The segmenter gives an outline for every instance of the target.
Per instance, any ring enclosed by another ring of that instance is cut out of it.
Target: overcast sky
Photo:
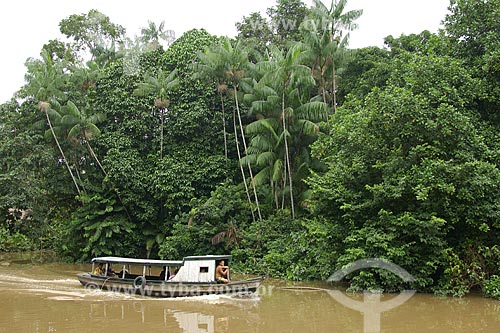
[[[51,39],[62,38],[58,25],[61,20],[73,14],[86,14],[91,9],[96,9],[109,17],[113,23],[122,25],[126,30],[129,38],[140,34],[140,28],[147,26],[148,20],[158,23],[165,21],[165,30],[174,30],[178,38],[183,32],[195,28],[204,28],[211,34],[232,36],[236,34],[235,23],[252,12],[258,11],[264,14],[266,9],[276,4],[274,0],[184,0],[177,1],[161,0],[142,0],[129,3],[122,0],[34,0],[15,0],[11,2],[4,1],[0,6],[0,25],[2,49],[0,56],[0,104],[6,101],[24,84],[25,62],[27,58],[38,57],[42,46]],[[358,21],[359,29],[351,33],[351,48],[371,46],[383,47],[383,38],[389,35],[398,37],[402,34],[419,33],[425,29],[435,33],[441,26],[441,22],[445,17],[449,0],[348,0],[348,9],[363,9],[364,13]],[[304,0],[308,6],[312,5],[312,0]],[[329,6],[330,0],[322,0]]]

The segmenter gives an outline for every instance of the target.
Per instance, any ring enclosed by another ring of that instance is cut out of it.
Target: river
[[[83,289],[75,276],[78,272],[90,270],[90,265],[63,264],[46,262],[35,257],[19,258],[3,255],[0,259],[0,332],[205,332],[408,332],[500,332],[500,302],[475,295],[459,298],[438,297],[425,294],[374,295],[370,294],[347,295],[324,283],[292,283],[271,279],[265,280],[255,297],[208,296],[168,299],[156,299],[104,291]],[[407,297],[396,305],[395,299]]]

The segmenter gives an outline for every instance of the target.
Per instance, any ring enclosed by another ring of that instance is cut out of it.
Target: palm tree
[[[305,29],[304,34],[304,43],[307,45],[306,56],[311,67],[312,74],[315,80],[319,90],[318,93],[321,97],[324,103],[328,103],[327,88],[325,82],[325,74],[328,68],[329,63],[328,58],[333,52],[332,48],[334,44],[330,40],[329,33],[325,31],[321,34],[310,30]]]
[[[280,188],[279,184],[283,184],[283,153],[281,152],[280,137],[278,133],[280,129],[280,123],[278,119],[268,115],[268,119],[263,117],[247,125],[246,132],[251,138],[247,154],[243,159],[253,165],[255,165],[258,171],[254,178],[255,183],[257,186],[268,184],[271,188],[276,209],[279,209],[279,192]],[[281,195],[285,194],[282,190]],[[256,107],[253,111],[257,111]]]
[[[93,57],[91,61],[95,63],[98,67],[107,67],[111,65],[111,64],[124,56],[124,52],[122,52],[122,44],[118,45],[112,44],[111,46],[107,47],[98,46],[93,52]],[[94,66],[87,63],[88,67]]]
[[[301,58],[302,50],[297,42],[284,56],[282,51],[276,48],[271,48],[271,60],[267,64],[273,67],[264,77],[269,82],[275,82],[280,99],[281,109],[282,136],[284,147],[284,158],[285,162],[284,166],[285,182],[287,173],[288,175],[289,189],[292,218],[295,218],[295,213],[293,193],[293,180],[290,156],[289,141],[290,133],[287,128],[287,118],[292,110],[287,106],[286,99],[287,94],[291,92],[294,88],[295,81],[299,77],[307,78],[310,73],[310,69],[301,64]]]
[[[283,208],[283,198],[286,190],[285,185],[285,167],[283,133],[281,115],[281,100],[279,95],[270,87],[258,85],[252,94],[247,94],[244,99],[253,106],[249,110],[257,115],[257,120],[247,125],[246,132],[250,137],[249,152],[245,158],[249,160],[251,164],[256,166],[258,171],[254,178],[257,185],[270,184],[276,209],[279,209],[279,199],[281,195]],[[307,176],[311,161],[308,146],[314,139],[319,130],[318,122],[323,119],[329,106],[325,103],[312,100],[301,104],[290,98],[287,102],[288,108],[292,111],[288,116],[288,130],[290,134],[290,149],[293,153],[291,159],[294,163],[289,168],[294,176],[294,184],[298,183]],[[258,94],[263,90],[273,93],[263,96]]]
[[[160,47],[160,39],[167,41],[169,44],[173,39],[173,34],[171,30],[164,31],[165,26],[165,22],[163,20],[158,26],[153,22],[148,20],[148,26],[144,28],[141,28],[141,35],[140,40],[144,43],[150,45],[155,50]]]
[[[233,46],[229,38],[223,36],[218,51],[221,57],[223,68],[224,78],[228,85],[228,86],[232,86],[233,93],[233,97],[235,101],[235,112],[237,117],[243,144],[244,152],[248,151],[240,109],[238,96],[239,92],[239,86],[240,82],[244,76],[249,63],[248,58],[248,54],[244,50],[239,41]],[[259,202],[251,166],[247,163],[251,183],[254,194],[257,212],[260,220],[262,218]],[[237,147],[239,146],[236,130],[236,124],[234,121],[235,131],[235,138]],[[237,149],[240,162],[241,167],[241,156],[238,148]],[[244,172],[242,172],[246,187],[246,182]]]
[[[247,133],[252,135],[251,145],[249,152],[254,155],[247,158],[260,167],[267,165],[254,177],[261,183],[265,178],[270,179],[272,186],[281,178],[282,200],[282,209],[284,205],[284,190],[288,185],[292,218],[295,218],[294,195],[294,174],[296,167],[291,158],[295,160],[300,156],[302,136],[313,136],[320,130],[316,123],[322,118],[321,113],[326,113],[326,103],[308,99],[309,90],[314,84],[310,68],[301,64],[304,53],[304,47],[298,43],[289,49],[286,54],[281,50],[271,46],[270,60],[258,63],[256,67],[264,74],[259,82],[254,84],[254,92],[245,96],[246,102],[251,102],[251,111],[258,114],[257,120],[247,126]],[[277,192],[278,188],[274,187],[276,206],[278,206]]]
[[[239,108],[238,91],[239,84],[245,73],[246,67],[248,63],[248,56],[239,43],[233,46],[228,38],[222,37],[219,43],[201,53],[198,54],[198,62],[193,66],[196,71],[195,77],[209,77],[213,79],[217,90],[221,100],[224,137],[225,154],[227,158],[227,146],[225,120],[224,95],[232,86],[233,97],[235,101],[235,108],[233,118],[233,126],[235,137],[235,142],[239,165],[248,201],[251,207],[253,205],[248,186],[239,145],[237,119],[239,124],[241,136],[245,152],[247,148],[241,116]],[[260,219],[262,218],[256,188],[253,179],[253,173],[250,164],[247,163],[248,170],[250,175],[252,187],[255,199],[257,211]],[[255,221],[255,215],[253,209],[251,210],[253,221]]]
[[[169,72],[159,70],[156,76],[147,73],[144,77],[144,81],[140,83],[134,91],[134,95],[141,96],[154,95],[154,105],[159,109],[160,115],[161,130],[160,145],[160,158],[163,158],[163,148],[164,126],[164,116],[168,111],[168,107],[170,103],[169,96],[170,92],[178,87],[179,81],[176,70]]]
[[[311,14],[310,19],[305,25],[306,29],[312,34],[316,34],[319,39],[319,49],[315,47],[317,53],[322,59],[321,53],[327,51],[330,53],[328,58],[331,67],[332,101],[333,112],[336,112],[336,105],[337,77],[336,68],[338,67],[337,60],[339,56],[344,54],[342,51],[348,43],[349,33],[343,36],[344,31],[350,32],[358,28],[357,24],[353,22],[362,15],[363,10],[353,10],[345,12],[347,0],[332,0],[329,9],[324,5],[321,0],[313,0],[314,5],[311,9]],[[309,38],[310,45],[312,45],[311,40],[312,35]],[[324,70],[320,71],[324,74]],[[329,38],[329,44],[327,41]]]
[[[101,163],[90,144],[90,141],[94,138],[100,135],[100,130],[95,124],[104,120],[105,116],[102,114],[97,114],[89,115],[85,112],[83,112],[72,102],[68,100],[66,110],[67,114],[63,116],[61,121],[63,125],[69,128],[68,137],[69,139],[84,143],[92,157],[106,177],[107,174]]]
[[[49,139],[52,137],[52,132],[53,130],[57,137],[65,139],[68,139],[67,134],[67,129],[63,123],[63,119],[66,112],[66,107],[61,105],[57,100],[51,98],[51,116],[52,130],[50,129],[46,130],[45,137]],[[74,156],[72,160],[70,156],[71,167],[76,176],[79,181],[79,185],[82,193],[86,191],[82,181],[80,171],[79,173],[78,158]]]
[[[305,45],[307,45],[306,57],[308,64],[310,64],[313,76],[319,89],[318,93],[321,97],[323,102],[331,104],[335,113],[337,103],[336,99],[337,83],[337,77],[348,60],[352,52],[347,49],[348,35],[340,40],[331,41],[328,31],[324,31],[319,33],[313,31],[305,30],[304,35]],[[330,75],[331,80],[327,79]],[[331,83],[331,89],[328,87]]]
[[[205,52],[198,52],[197,62],[192,66],[195,72],[194,77],[199,79],[203,78],[213,80],[221,102],[222,112],[222,121],[223,131],[224,149],[225,157],[228,158],[227,140],[226,125],[225,112],[224,95],[227,91],[228,88],[224,81],[224,65],[222,59],[217,51],[217,46],[213,46],[205,49]]]
[[[168,107],[170,103],[169,94],[179,86],[179,79],[177,76],[177,69],[170,72],[161,70],[155,75],[148,73],[144,74],[144,81],[140,83],[134,91],[134,95],[139,96],[154,96],[154,105],[159,109],[160,115],[160,127],[161,131],[160,138],[160,159],[163,159],[164,122],[165,115],[168,111]],[[163,236],[153,225],[151,228],[145,228],[142,233],[147,237],[146,246],[147,254],[148,258],[155,243],[160,243]],[[164,207],[163,203],[163,199],[161,199],[160,207],[160,216],[162,216]]]
[[[71,169],[54,130],[51,119],[60,119],[61,115],[56,110],[51,107],[51,104],[58,104],[56,97],[63,97],[61,89],[63,87],[65,78],[64,79],[63,66],[59,63],[55,64],[50,55],[46,50],[41,50],[42,61],[32,61],[27,63],[28,71],[26,78],[28,83],[26,87],[26,92],[28,96],[33,96],[38,102],[38,107],[40,111],[44,113],[51,133],[73,182],[78,195],[81,195],[81,190]]]
[[[85,94],[88,93],[88,90],[94,88],[98,80],[102,78],[104,70],[104,67],[100,66],[97,61],[91,60],[86,63],[86,66],[77,66],[71,67],[71,74],[70,78],[72,85],[77,88]]]
[[[72,101],[68,101],[66,107],[62,110],[64,114],[61,120],[61,123],[63,127],[69,130],[67,136],[72,142],[83,143],[85,144],[91,156],[96,162],[106,178],[108,175],[101,162],[90,144],[91,140],[98,137],[101,133],[100,129],[96,125],[96,124],[105,120],[105,115],[100,113],[90,114],[76,106]],[[129,220],[132,221],[131,217],[124,203],[116,186],[113,185],[113,189],[117,196]]]
[[[237,244],[240,238],[238,231],[234,223],[234,218],[230,223],[229,227],[227,229],[217,233],[211,239],[211,244],[213,245],[217,245],[225,241],[226,242],[228,246],[230,246],[234,244]]]
[[[329,9],[324,5],[321,0],[313,0],[314,5],[311,9],[311,18],[314,22],[314,27],[320,27],[320,31],[328,31],[331,40],[341,37],[343,30],[350,31],[357,29],[357,24],[353,22],[363,14],[363,10],[352,10],[344,13],[348,0],[332,0]]]

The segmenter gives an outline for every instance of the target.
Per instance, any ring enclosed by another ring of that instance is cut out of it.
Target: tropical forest
[[[38,54],[26,60],[25,83],[0,110],[0,252],[50,251],[63,261],[88,263],[95,255],[179,260],[188,255],[231,254],[233,270],[242,274],[258,274],[285,280],[327,280],[334,272],[358,260],[374,257],[400,266],[414,277],[408,282],[391,272],[375,267],[350,273],[344,280],[349,291],[379,289],[389,292],[410,289],[441,295],[461,296],[474,292],[500,299],[500,0],[451,0],[440,31],[385,37],[383,47],[349,48],[349,38],[364,10],[346,10],[347,0],[313,1],[310,7],[300,0],[278,0],[264,13],[249,13],[236,23],[236,37],[210,35],[205,29],[192,29],[173,39],[163,23],[147,22],[138,37],[128,36],[125,28],[97,10],[72,15],[58,22],[61,35],[46,41]]]

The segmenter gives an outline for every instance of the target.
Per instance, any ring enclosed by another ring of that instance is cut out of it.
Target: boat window
[[[208,267],[200,267],[200,273],[208,273],[209,269]]]

